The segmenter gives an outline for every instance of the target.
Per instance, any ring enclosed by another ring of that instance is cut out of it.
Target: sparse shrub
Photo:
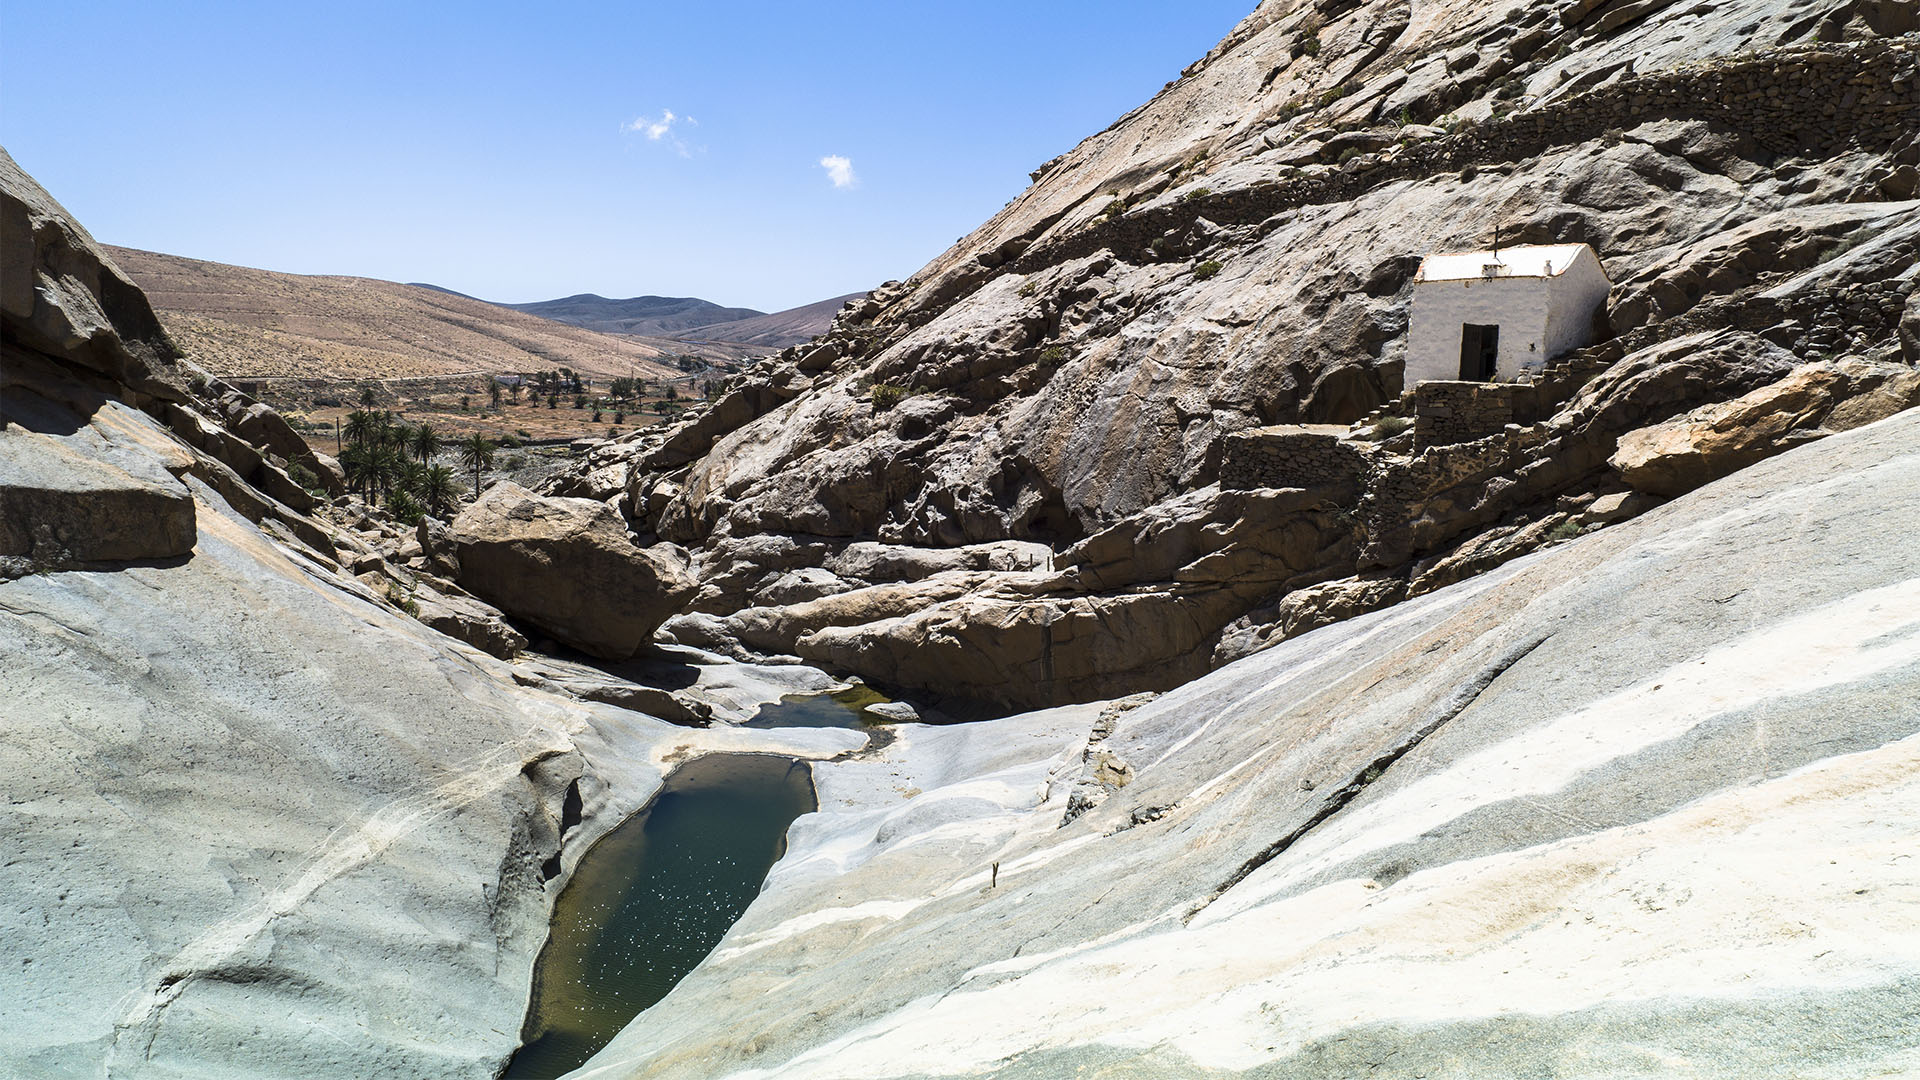
[[[419,614],[419,608],[417,603],[406,590],[398,582],[389,581],[386,588],[386,597],[389,603],[410,615],[417,618]]]
[[[1399,117],[1399,121],[1402,126],[1408,126],[1414,123],[1409,105],[1403,105],[1400,111]]]
[[[1057,364],[1065,361],[1068,357],[1069,351],[1065,345],[1056,343],[1043,348],[1039,356],[1042,362],[1050,364]]]
[[[1349,83],[1344,83],[1321,92],[1316,100],[1319,107],[1326,107],[1350,94],[1354,91],[1355,87]]]
[[[501,448],[516,448],[522,445],[521,440],[511,435],[501,437],[497,445]]]
[[[1182,195],[1182,202],[1190,202],[1205,198],[1212,194],[1211,189],[1203,186],[1192,190]]]
[[[317,476],[300,463],[291,463],[286,471],[290,480],[303,489],[318,496],[324,498],[325,492]]]
[[[883,411],[891,408],[910,395],[906,388],[887,383],[879,383],[872,386],[869,392],[869,399],[875,411]]]
[[[203,393],[208,389],[209,381],[205,375],[195,374],[189,381],[190,388],[196,393]]]
[[[1509,78],[1499,83],[1495,90],[1495,98],[1503,100],[1510,100],[1520,97],[1524,91],[1524,85],[1519,78]]]
[[[1222,270],[1222,264],[1217,260],[1210,259],[1196,265],[1192,272],[1194,279],[1201,281],[1206,281],[1216,276]]]
[[[1558,524],[1546,534],[1545,542],[1552,543],[1571,539],[1581,534],[1584,527],[1572,519],[1568,519]]]
[[[1301,52],[1308,57],[1317,57],[1321,50],[1321,43],[1317,34],[1303,34],[1299,42]]]
[[[1127,201],[1119,198],[1115,198],[1107,204],[1101,213],[1108,218],[1116,218],[1124,214],[1128,207]]]
[[[1358,147],[1347,147],[1339,156],[1337,160],[1337,164],[1344,164],[1360,156],[1362,152]]]
[[[1037,293],[1037,282],[1029,280],[1022,284],[1018,290],[1018,295],[1024,298],[1030,298]]]
[[[1393,437],[1405,432],[1413,426],[1413,422],[1411,418],[1400,416],[1388,416],[1376,423],[1372,430],[1372,436],[1375,441],[1382,441]]]

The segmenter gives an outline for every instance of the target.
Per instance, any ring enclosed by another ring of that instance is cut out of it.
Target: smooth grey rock
[[[877,717],[892,722],[914,722],[921,719],[920,711],[910,703],[899,701],[879,703],[867,706],[865,711]]]
[[[86,418],[27,389],[0,379],[0,574],[16,574],[47,567],[71,567],[90,562],[163,559],[190,554],[196,541],[195,508],[186,488],[168,467],[182,468],[192,459],[174,447],[151,419],[116,402],[102,403]]]

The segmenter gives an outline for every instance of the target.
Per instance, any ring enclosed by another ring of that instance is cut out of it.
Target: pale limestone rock
[[[976,1075],[1042,1080],[1094,1070],[1111,1077],[1642,1075],[1902,1074],[1914,1061],[1908,1041],[1920,955],[1903,902],[1920,795],[1920,592],[1906,540],[1920,529],[1920,413],[1907,413],[1787,453],[1602,532],[1392,608],[1305,634],[1114,717],[1105,733],[1098,706],[1076,706],[956,727],[904,728],[879,756],[820,767],[821,813],[799,820],[761,895],[703,966],[577,1073],[580,1078],[860,1080]]]

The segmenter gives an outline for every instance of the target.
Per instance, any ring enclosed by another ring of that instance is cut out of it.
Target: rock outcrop
[[[1587,507],[1630,490],[1610,461],[1624,435],[1754,391],[1808,362],[1912,364],[1914,267],[1920,260],[1920,72],[1909,18],[1882,4],[1753,0],[1718,5],[1454,4],[1414,12],[1395,0],[1329,5],[1266,3],[1154,99],[1034,173],[1034,186],[928,266],[847,306],[823,340],[764,361],[682,425],[605,444],[549,492],[618,502],[636,535],[686,546],[702,584],[676,639],[807,657],[878,681],[1021,708],[1131,690],[1160,690],[1296,632],[1444,586],[1655,503],[1643,498],[1588,517]],[[1592,243],[1615,284],[1603,341],[1546,365],[1532,385],[1421,399],[1402,380],[1406,311],[1420,254],[1483,247],[1497,234],[1504,243]],[[953,550],[1013,541],[1050,551],[1051,577],[1023,568],[978,577],[922,613],[898,610],[910,594],[833,568],[856,545]],[[1110,583],[1086,572],[1076,545],[1174,518],[1187,533],[1239,535],[1185,563],[1142,552],[1157,571]],[[1766,427],[1745,462],[1805,438]],[[1263,549],[1237,519],[1295,534]],[[1225,512],[1221,492],[1274,506]]]
[[[693,586],[685,565],[670,548],[641,548],[630,540],[623,519],[609,507],[589,500],[540,497],[509,481],[491,487],[449,525],[448,538],[456,553],[461,586],[513,615],[535,624],[558,640],[590,654],[616,660],[631,657],[680,606]]]
[[[1853,360],[1799,366],[1786,378],[1728,402],[1704,406],[1670,422],[1636,430],[1622,439],[1611,461],[1629,485],[1639,491],[1662,496],[1679,495],[1796,445],[1869,423],[1920,405],[1920,372],[1906,366]]]

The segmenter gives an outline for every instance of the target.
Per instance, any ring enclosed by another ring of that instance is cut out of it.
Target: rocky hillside
[[[620,337],[564,325],[443,290],[365,278],[285,274],[110,246],[108,254],[149,297],[167,329],[208,371],[223,377],[278,377],[352,379],[406,378],[467,373],[544,371],[567,365],[587,377],[673,377],[672,356],[690,353],[732,359],[758,351],[750,347],[697,347],[674,341]]]
[[[1034,186],[939,259],[845,311],[821,344],[783,351],[679,428],[604,447],[550,492],[615,501],[636,532],[693,549],[701,588],[666,634],[712,648],[790,654],[903,687],[1012,708],[1169,688],[1303,630],[1428,593],[1532,550],[1624,519],[1774,452],[1920,403],[1920,301],[1914,300],[1920,239],[1920,119],[1914,6],[1866,0],[1706,4],[1546,0],[1409,6],[1404,0],[1269,2],[1151,101],[1034,173]],[[1536,383],[1445,400],[1407,388],[1400,376],[1412,275],[1424,252],[1483,248],[1497,233],[1506,242],[1591,243],[1614,284],[1604,342],[1555,361]]]

